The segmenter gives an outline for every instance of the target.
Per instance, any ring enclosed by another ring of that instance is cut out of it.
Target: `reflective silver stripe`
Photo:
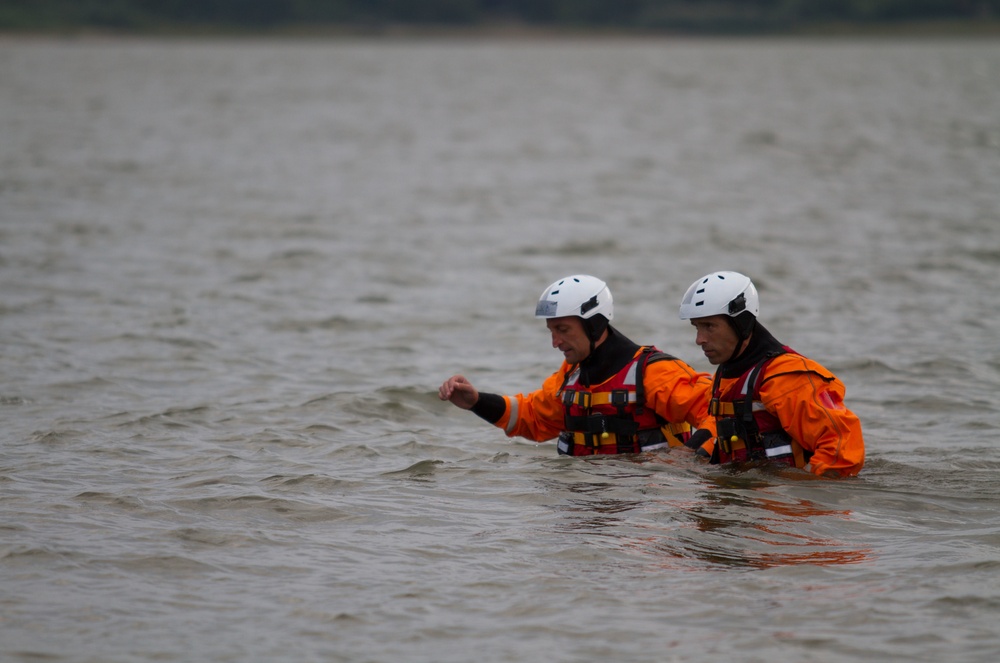
[[[633,361],[625,377],[624,382],[625,386],[634,386],[636,383],[636,377],[638,361]],[[634,399],[631,400],[634,402]]]
[[[659,449],[666,448],[669,446],[667,442],[660,443],[641,447],[642,452]]]
[[[560,439],[557,443],[558,450],[567,455],[569,451],[569,445],[567,441]]]
[[[758,401],[754,401],[751,408],[753,412],[766,411],[766,407],[763,403]]]
[[[576,368],[569,376],[566,380],[566,386],[576,384],[579,378],[580,370]]]
[[[788,455],[792,453],[792,447],[788,445],[778,447],[770,448],[765,449],[765,452],[768,457],[771,457],[783,455]]]
[[[516,398],[512,397],[505,397],[510,405],[510,415],[505,430],[508,435],[513,433],[518,421],[518,402]]]

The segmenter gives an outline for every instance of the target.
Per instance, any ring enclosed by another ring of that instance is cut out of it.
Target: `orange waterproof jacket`
[[[677,424],[685,422],[696,428],[709,428],[714,436],[714,422],[708,414],[712,378],[706,373],[699,373],[680,359],[666,359],[647,364],[644,372],[645,406],[651,409],[668,422]],[[554,439],[564,430],[566,411],[560,392],[568,374],[574,370],[574,365],[564,362],[559,370],[546,379],[540,389],[526,395],[504,396],[505,412],[494,424],[505,431],[508,437],[520,436],[538,442]]]
[[[809,458],[810,472],[821,476],[828,472],[842,476],[854,476],[861,470],[864,462],[864,445],[860,419],[844,406],[845,386],[831,372],[816,362],[793,352],[789,352],[770,359],[764,366],[758,381],[759,389],[754,399],[779,420],[782,428],[805,450],[813,455]],[[721,379],[716,394],[726,394],[741,377]],[[711,440],[702,447],[710,454],[713,450],[715,440]]]

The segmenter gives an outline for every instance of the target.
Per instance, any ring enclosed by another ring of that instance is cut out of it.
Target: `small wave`
[[[97,504],[122,509],[128,511],[138,511],[145,510],[146,506],[139,498],[131,496],[114,495],[109,493],[94,491],[85,491],[75,496],[77,500],[93,504]]]
[[[1000,125],[994,125],[984,122],[977,122],[969,120],[952,120],[948,127],[948,143],[953,147],[962,149],[971,148],[975,149],[1000,150]]]
[[[363,295],[356,298],[355,301],[362,304],[387,304],[392,303],[393,300],[389,297],[384,295]]]
[[[44,546],[37,546],[26,544],[9,544],[0,546],[0,560],[10,563],[23,562],[33,564],[43,561],[64,561],[74,557],[80,557],[77,554],[57,551]]]
[[[118,424],[119,427],[132,427],[137,426],[142,427],[154,425],[170,428],[186,428],[194,426],[205,426],[211,423],[208,415],[214,411],[211,407],[202,405],[187,407],[170,407],[158,413],[143,415]]]
[[[320,261],[325,262],[328,258],[326,254],[320,251],[309,249],[298,248],[296,249],[289,249],[273,253],[267,257],[268,262],[273,263],[286,263],[299,264],[303,262],[314,261]]]
[[[317,405],[340,407],[348,403],[356,396],[355,392],[336,392],[316,397],[304,402],[301,407]]]
[[[354,319],[338,315],[316,319],[296,319],[292,318],[277,321],[268,325],[269,329],[276,332],[287,332],[306,333],[314,331],[357,331],[372,330],[380,326],[378,323]]]
[[[438,397],[436,390],[430,391],[422,387],[382,387],[375,392],[383,398],[385,404],[398,408],[403,412],[410,412],[417,410],[435,415],[441,411],[442,403]]]
[[[887,374],[899,373],[900,371],[882,360],[870,357],[862,357],[857,359],[842,361],[836,366],[839,371],[853,373],[856,380],[870,376],[882,377]]]
[[[261,482],[277,489],[286,489],[295,488],[299,490],[320,493],[330,493],[347,489],[354,490],[362,488],[365,484],[359,481],[343,480],[317,474],[306,474],[297,476],[275,475],[265,478]]]
[[[422,387],[384,387],[371,392],[340,392],[323,395],[304,402],[303,407],[323,406],[324,409],[336,414],[335,423],[342,428],[355,423],[366,423],[372,421],[384,421],[411,423],[430,414],[435,415],[441,411],[443,406],[436,393]]]
[[[945,413],[950,415],[983,413],[982,406],[961,395],[950,397],[940,393],[931,395],[917,395],[907,398],[883,398],[878,403],[884,408],[905,411],[919,412],[923,416],[933,413]]]
[[[854,487],[858,491],[873,491],[878,493],[866,499],[873,500],[894,495],[904,495],[914,503],[912,508],[925,508],[928,500],[939,504],[935,508],[962,514],[976,508],[979,501],[984,511],[990,511],[997,495],[996,482],[997,462],[983,464],[977,451],[951,447],[920,447],[913,450],[906,462],[879,457],[868,460]]]
[[[187,349],[213,350],[218,347],[211,342],[189,337],[174,337],[159,335],[145,335],[133,333],[126,333],[100,339],[100,342],[113,344],[117,344],[123,341],[162,344]]]
[[[220,475],[202,479],[198,479],[180,484],[180,488],[184,490],[190,490],[212,486],[226,486],[239,485],[245,481],[243,477],[235,475]]]
[[[348,443],[339,445],[329,451],[326,455],[327,459],[339,461],[339,463],[352,464],[357,461],[363,464],[379,458],[383,455],[374,448],[366,444],[360,443]]]
[[[438,467],[445,463],[439,460],[422,460],[401,470],[386,472],[381,475],[388,477],[399,476],[411,478],[422,478],[435,475]]]
[[[114,382],[100,377],[94,377],[89,379],[84,380],[61,382],[54,383],[50,385],[50,389],[62,390],[76,392],[85,392],[88,390],[102,390],[108,387],[116,386]]]
[[[351,518],[352,514],[330,506],[302,501],[258,495],[240,495],[236,496],[215,496],[191,499],[173,500],[170,505],[211,515],[217,518],[223,518],[240,513],[242,518],[248,512],[266,516],[275,516],[301,522],[328,522]]]
[[[613,240],[602,240],[595,241],[572,241],[550,248],[542,248],[535,246],[528,246],[520,249],[519,254],[527,256],[538,255],[553,255],[567,257],[604,256],[618,251],[617,243]]]
[[[31,435],[31,442],[44,445],[62,445],[74,442],[86,436],[85,432],[71,429],[66,429],[62,430],[36,431]]]
[[[151,572],[173,575],[179,573],[197,573],[216,570],[219,568],[214,565],[184,556],[178,555],[141,555],[137,554],[101,561],[101,565],[109,565],[125,571],[146,573]]]
[[[996,573],[1000,572],[1000,560],[994,559],[962,562],[953,564],[943,564],[936,566],[933,570],[946,576],[957,577],[967,577],[972,573]],[[983,597],[959,597],[947,596],[937,600],[948,602],[957,602],[968,605],[982,607],[991,606],[995,609],[1000,606],[1000,597],[995,596]]]
[[[1000,249],[977,249],[968,251],[966,254],[974,259],[988,264],[994,266],[1000,264]]]
[[[185,527],[171,531],[170,536],[186,543],[193,543],[216,547],[231,547],[256,546],[263,542],[270,542],[257,531],[252,535],[248,535],[241,530],[236,532],[200,527]]]

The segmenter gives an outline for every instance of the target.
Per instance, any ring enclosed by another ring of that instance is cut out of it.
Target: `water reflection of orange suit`
[[[791,439],[790,443],[795,453],[794,465],[807,468],[816,475],[828,473],[844,476],[855,476],[864,464],[864,445],[860,422],[856,415],[844,406],[845,386],[832,373],[816,362],[790,351],[765,360],[756,379],[748,375],[752,368],[738,376],[724,377],[722,373],[717,373],[714,397],[728,403],[744,399],[747,388],[744,383],[754,380],[752,399],[759,421],[761,417],[774,419]],[[717,413],[716,425],[719,429],[719,436],[702,447],[710,455],[715,451],[717,460],[721,454],[721,462],[745,460],[747,456],[731,449],[725,436],[723,421],[732,411]]]
[[[761,569],[806,564],[820,566],[861,563],[871,559],[872,549],[854,545],[817,532],[821,519],[830,518],[847,521],[853,517],[850,510],[829,508],[808,500],[771,492],[760,475],[736,474],[707,475],[708,489],[677,499],[653,500],[677,516],[665,526],[661,521],[632,526],[654,531],[651,536],[626,536],[619,538],[623,548],[654,559],[658,567],[671,570],[691,569],[693,562],[707,562],[713,565]],[[593,515],[586,522],[587,527],[597,518],[608,519],[605,514]],[[644,501],[635,503],[637,507],[650,508],[648,496]]]
[[[764,568],[802,564],[823,565],[850,564],[866,561],[870,557],[871,549],[850,547],[839,541],[810,532],[812,522],[821,517],[849,520],[852,511],[826,508],[807,499],[798,499],[787,496],[765,497],[768,492],[767,488],[756,487],[735,492],[731,490],[715,490],[705,494],[706,504],[688,510],[687,514],[693,517],[698,530],[710,534],[719,530],[729,530],[724,538],[718,540],[718,546],[704,546],[710,540],[702,541],[703,547],[696,556],[717,563],[733,566]],[[714,481],[720,489],[726,486],[726,479],[717,477]],[[742,546],[732,546],[734,537],[745,542]]]

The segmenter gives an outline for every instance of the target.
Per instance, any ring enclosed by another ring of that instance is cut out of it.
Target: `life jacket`
[[[690,436],[690,426],[686,423],[674,424],[667,422],[651,409],[645,407],[644,370],[650,362],[676,359],[651,347],[642,347],[628,364],[612,377],[599,384],[587,387],[579,384],[580,370],[578,366],[567,372],[560,394],[565,410],[565,427],[558,440],[557,448],[561,455],[581,456],[586,455],[636,453],[669,446],[682,446]]]
[[[749,369],[729,386],[725,394],[720,393],[721,371],[716,371],[712,392],[713,396],[709,404],[709,414],[716,417],[718,436],[710,463],[714,464],[765,460],[801,468],[808,463],[811,452],[806,450],[783,429],[777,416],[768,412],[760,398],[761,373],[766,364],[774,358],[791,351],[785,346],[782,350],[772,353]]]

